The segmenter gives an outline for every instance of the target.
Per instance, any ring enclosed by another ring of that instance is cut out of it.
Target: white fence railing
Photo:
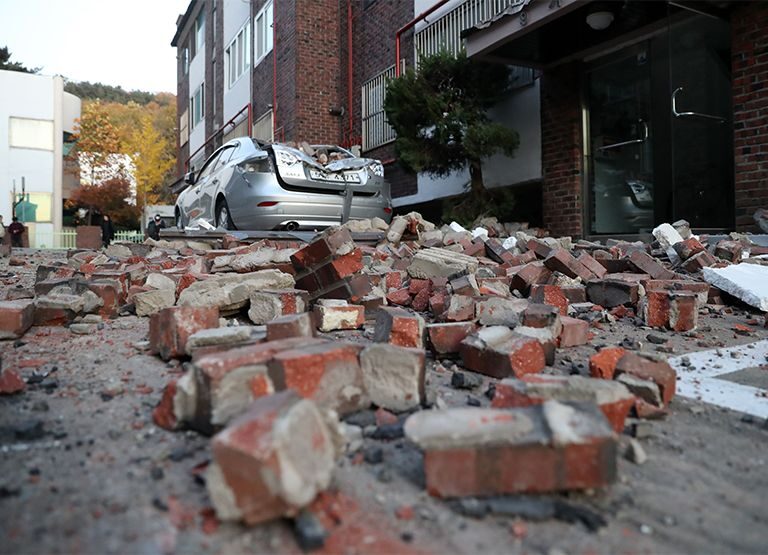
[[[461,32],[482,22],[487,21],[512,5],[522,4],[525,0],[467,0],[455,8],[416,33],[414,39],[415,61],[415,67],[418,67],[418,62],[421,57],[427,57],[445,50],[456,56],[464,47]]]
[[[384,107],[384,100],[386,96],[387,80],[395,78],[395,65],[393,65],[362,85],[362,150],[367,151],[392,141],[396,138],[395,132],[387,122]]]
[[[59,232],[47,232],[36,230],[30,234],[31,247],[41,249],[72,249],[76,248],[76,241],[77,233],[76,228],[64,228]],[[145,239],[143,233],[139,231],[116,231],[113,241],[127,241],[137,243],[142,243]]]

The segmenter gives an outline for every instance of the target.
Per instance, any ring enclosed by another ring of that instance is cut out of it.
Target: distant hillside
[[[77,96],[84,100],[94,100],[99,99],[104,102],[113,102],[121,104],[128,104],[130,101],[140,105],[146,105],[154,101],[161,105],[167,104],[175,97],[168,93],[154,93],[136,90],[132,91],[127,91],[119,86],[106,85],[101,83],[93,83],[85,81],[79,82],[67,81],[64,88],[68,92]]]

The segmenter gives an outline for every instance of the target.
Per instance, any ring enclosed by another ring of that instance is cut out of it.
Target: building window
[[[15,200],[16,204],[14,215],[20,219],[23,223],[43,223],[52,221],[52,193],[32,192],[25,194],[23,198],[20,196]]]
[[[254,65],[256,65],[272,50],[273,42],[273,2],[271,1],[264,6],[256,16],[254,20],[255,32],[255,61]]]
[[[42,120],[23,118],[9,117],[9,147],[24,148],[54,151],[54,128],[53,121],[49,120]]]
[[[185,110],[182,114],[179,121],[179,143],[181,147],[188,142],[189,134],[189,110]]]
[[[396,134],[387,121],[384,106],[388,81],[395,78],[395,66],[393,65],[365,83],[362,87],[362,150],[366,151],[395,140]]]
[[[189,53],[189,48],[185,47],[182,51],[182,74],[187,75],[189,71],[189,60],[190,62]]]
[[[190,101],[191,129],[193,129],[204,120],[204,83],[202,83],[195,91]]]
[[[250,26],[247,21],[235,38],[226,49],[225,54],[228,87],[231,88],[234,84],[247,70],[250,66]]]
[[[201,11],[195,21],[193,31],[193,35],[191,38],[190,45],[192,50],[191,55],[192,59],[194,59],[198,52],[203,51],[205,40],[205,12]]]

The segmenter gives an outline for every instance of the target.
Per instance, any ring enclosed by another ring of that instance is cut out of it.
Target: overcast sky
[[[169,46],[174,35],[177,16],[186,10],[190,0],[0,0],[0,47],[7,46],[12,54],[11,60],[23,63],[26,67],[41,67],[41,73],[49,75],[59,74],[76,81],[89,81],[154,92],[176,92],[176,49]]]

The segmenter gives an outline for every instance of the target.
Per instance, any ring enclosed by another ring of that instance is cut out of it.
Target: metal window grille
[[[386,94],[387,82],[395,77],[395,66],[394,64],[362,85],[362,150],[367,151],[395,140],[396,136],[394,131],[388,123],[384,109],[384,101]]]

